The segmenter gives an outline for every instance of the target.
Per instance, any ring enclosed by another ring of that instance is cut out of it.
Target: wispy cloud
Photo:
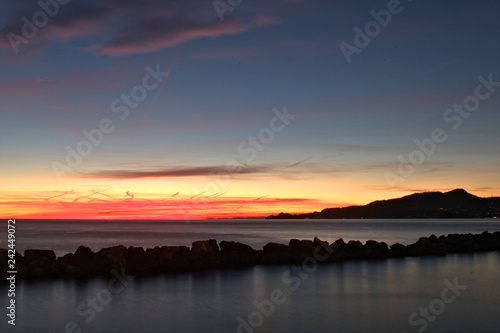
[[[253,29],[281,23],[280,19],[274,16],[256,15],[244,21],[230,16],[221,23],[216,16],[210,2],[190,1],[175,2],[171,1],[150,0],[146,2],[105,0],[90,0],[82,2],[71,2],[63,6],[59,6],[57,14],[50,18],[46,26],[40,28],[30,45],[45,43],[52,40],[69,41],[81,36],[92,36],[97,42],[84,49],[101,54],[116,56],[151,52],[181,44],[196,39],[204,37],[214,38],[224,35],[242,33]],[[3,36],[13,32],[21,36],[22,17],[33,17],[33,14],[41,10],[36,1],[20,0],[12,4],[0,16],[6,22],[0,30]],[[0,48],[11,48],[10,41],[4,37],[0,42]]]
[[[210,166],[208,167],[179,167],[163,170],[151,170],[147,171],[139,170],[102,170],[84,173],[80,173],[79,176],[83,177],[94,178],[120,179],[148,178],[149,177],[182,177],[205,176],[210,176],[228,172],[226,166]],[[243,168],[243,167],[237,170],[231,171],[231,174],[240,174],[263,173],[272,171],[269,167],[261,167]]]
[[[214,20],[213,22],[193,22],[160,18],[139,22],[127,27],[121,32],[111,37],[109,40],[102,44],[90,47],[89,50],[99,53],[114,56],[118,56],[141,53],[145,53],[181,44],[191,40],[203,37],[216,37],[227,34],[235,34],[243,32],[247,30],[238,20],[229,18],[222,22]]]
[[[0,201],[0,207],[2,211],[19,211],[16,215],[20,218],[87,218],[91,219],[114,218],[143,218],[147,216],[151,219],[183,219],[187,217],[191,219],[204,218],[227,218],[234,217],[236,213],[240,216],[259,216],[268,215],[284,209],[290,210],[296,207],[306,207],[305,211],[323,207],[328,205],[320,200],[305,198],[274,198],[268,195],[256,197],[236,196],[226,197],[219,193],[209,194],[200,193],[194,197],[180,196],[173,198],[169,195],[161,196],[154,198],[149,193],[132,193],[128,191],[124,194],[120,193],[105,195],[104,189],[96,189],[88,191],[66,191],[66,196],[59,196],[57,200],[44,201],[42,197],[54,198],[53,192],[39,193],[28,198],[23,195],[12,195],[10,200]],[[198,206],[192,201],[206,199],[210,200],[210,204],[205,206]]]
[[[75,174],[76,177],[84,178],[105,179],[118,179],[161,178],[198,177],[210,177],[229,176],[237,178],[239,180],[251,180],[267,178],[279,178],[293,180],[298,180],[313,177],[321,177],[328,175],[357,173],[359,172],[378,173],[398,167],[399,163],[398,161],[387,163],[375,163],[368,161],[361,163],[359,161],[351,163],[347,160],[340,163],[338,161],[332,164],[315,161],[313,156],[312,156],[294,163],[273,163],[257,165],[251,165],[241,162],[241,168],[228,170],[224,165],[212,166],[182,167],[149,169],[138,167],[131,169],[104,169],[92,171],[80,172]],[[450,163],[446,162],[428,162],[425,167],[425,172],[431,173],[451,169]]]

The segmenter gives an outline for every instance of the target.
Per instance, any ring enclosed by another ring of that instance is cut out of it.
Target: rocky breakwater
[[[86,278],[94,276],[111,276],[114,270],[136,276],[199,271],[215,269],[237,269],[259,265],[299,265],[308,260],[314,260],[319,263],[333,263],[354,260],[379,260],[412,256],[441,256],[451,253],[464,253],[482,251],[500,251],[500,232],[489,233],[485,232],[480,234],[453,234],[437,237],[433,235],[429,237],[423,237],[413,244],[405,246],[397,243],[389,246],[385,243],[372,240],[363,243],[351,240],[346,243],[342,238],[330,244],[317,238],[313,240],[290,240],[288,244],[269,243],[261,250],[256,250],[245,244],[235,242],[210,240],[193,242],[191,248],[184,246],[166,246],[151,248],[116,246],[104,248],[97,252],[81,245],[75,253],[70,253],[58,258],[52,250],[26,250],[23,255],[16,252],[17,277],[23,279],[72,278]],[[0,249],[0,274],[4,277],[7,271],[7,249]]]

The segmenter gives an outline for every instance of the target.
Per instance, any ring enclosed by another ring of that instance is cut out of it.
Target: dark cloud
[[[182,177],[210,176],[219,177],[238,177],[239,180],[250,180],[261,179],[264,177],[275,177],[293,180],[298,180],[327,174],[331,175],[338,174],[338,175],[361,172],[378,173],[397,170],[399,163],[397,162],[373,164],[364,164],[348,163],[331,167],[327,167],[316,162],[310,162],[314,157],[311,156],[298,162],[290,164],[277,163],[253,166],[241,162],[239,168],[229,168],[225,165],[215,166],[183,167],[179,167],[167,169],[131,169],[127,170],[123,169],[111,169],[77,173],[78,177],[88,178],[121,179]],[[429,162],[421,168],[426,172],[439,172],[445,170],[449,170],[450,166],[448,163]]]
[[[79,174],[84,177],[95,178],[120,179],[146,178],[149,177],[181,177],[204,176],[215,176],[221,174],[228,174],[228,169],[224,166],[215,166],[211,167],[181,167],[172,169],[162,170],[139,171],[137,170],[103,170],[92,172]],[[263,173],[271,171],[271,169],[266,167],[253,167],[251,168],[244,167],[231,171],[231,174],[248,174]]]
[[[91,0],[87,1],[71,1],[64,5],[59,5],[57,13],[48,19],[48,24],[38,29],[38,33],[28,42],[32,44],[45,43],[52,40],[60,40],[67,41],[79,36],[95,36],[98,42],[92,45],[88,45],[86,49],[97,53],[115,56],[150,52],[166,48],[199,38],[206,37],[216,37],[224,35],[241,33],[251,29],[279,23],[280,19],[270,16],[257,15],[244,21],[227,16],[221,23],[210,1],[168,1],[152,0],[144,1]],[[0,33],[5,37],[0,40],[0,47],[10,48],[11,44],[7,36],[10,32],[22,36],[23,16],[32,22],[34,14],[42,10],[37,2],[28,0],[17,0],[2,5],[0,17],[4,23],[0,28]],[[21,49],[25,44],[19,44]]]
[[[100,25],[113,13],[112,8],[106,5],[105,2],[94,2],[90,1],[82,2],[72,1],[65,5],[59,5],[58,10],[51,6],[49,10],[56,14],[48,18],[47,24],[37,28],[36,36],[28,38],[30,42],[41,43],[51,39],[69,39],[78,36],[98,33]],[[22,30],[25,23],[22,18],[26,18],[32,24],[34,15],[40,11],[44,12],[40,6],[36,1],[21,0],[19,1],[10,1],[0,16],[5,23],[0,29],[0,33],[5,37],[1,39],[0,46],[11,47],[9,40],[6,36],[11,32],[23,37]]]

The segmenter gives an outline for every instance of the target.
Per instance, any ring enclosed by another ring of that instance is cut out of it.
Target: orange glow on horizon
[[[265,180],[250,180],[233,178],[228,182],[218,186],[212,178],[182,178],[166,179],[158,178],[124,179],[115,180],[74,178],[54,186],[54,181],[51,177],[42,178],[15,178],[2,180],[3,187],[0,193],[0,216],[10,218],[47,219],[149,219],[182,220],[260,217],[278,214],[282,212],[295,214],[320,211],[326,208],[343,207],[351,205],[364,205],[376,200],[396,198],[416,192],[439,190],[446,191],[456,188],[443,183],[442,187],[436,189],[432,183],[422,189],[412,191],[411,188],[392,188],[382,185],[369,187],[364,185],[367,181],[361,178],[358,182],[353,178],[337,182],[316,178],[289,181],[281,179]],[[29,179],[30,189],[17,186]],[[479,196],[490,196],[490,193],[472,193]]]

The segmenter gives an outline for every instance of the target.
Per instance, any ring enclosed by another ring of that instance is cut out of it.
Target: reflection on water
[[[126,288],[116,283],[110,287],[108,279],[98,278],[86,281],[56,281],[18,282],[18,301],[17,324],[14,330],[9,324],[9,332],[63,332],[67,323],[73,321],[84,332],[235,332],[259,332],[416,332],[420,325],[410,325],[409,318],[412,313],[429,306],[435,300],[440,298],[446,279],[453,282],[456,277],[459,284],[467,286],[455,300],[444,307],[432,322],[428,321],[427,332],[498,332],[500,321],[497,313],[500,308],[500,252],[457,255],[441,257],[395,259],[377,262],[354,262],[293,269],[287,266],[259,267],[237,271],[217,271],[198,274],[185,274],[137,279],[125,282]],[[1,320],[1,331],[6,332],[6,320]],[[0,292],[3,296],[6,292],[6,287],[2,284]],[[5,298],[2,298],[2,309],[6,307]],[[92,311],[95,316],[87,323],[91,316]]]

